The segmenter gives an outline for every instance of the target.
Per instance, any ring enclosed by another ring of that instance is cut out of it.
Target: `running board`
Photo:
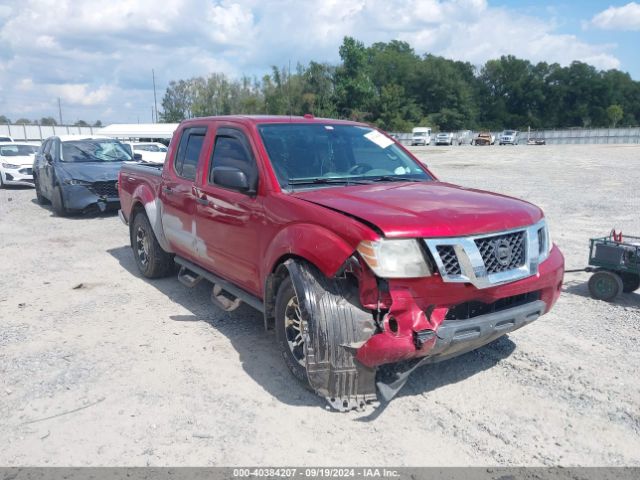
[[[188,288],[193,288],[204,278],[200,275],[196,275],[198,276],[193,275],[191,271],[184,266],[181,266],[178,275],[178,279],[182,284]]]
[[[212,295],[212,301],[217,305],[224,310],[229,311],[228,308],[232,308],[233,310],[239,306],[240,301],[246,303],[263,314],[265,308],[263,302],[258,298],[235,285],[179,256],[175,256],[174,259],[177,264],[181,266],[180,272],[184,269],[191,273],[191,277],[200,279],[204,278],[215,285]],[[220,301],[219,305],[216,301],[218,296],[222,294],[222,289],[237,298],[232,300],[225,297],[226,302]],[[235,302],[239,303],[234,307]],[[179,275],[179,280],[183,283]],[[216,292],[216,287],[220,289]]]

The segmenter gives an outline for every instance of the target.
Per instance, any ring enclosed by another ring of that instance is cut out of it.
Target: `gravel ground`
[[[126,466],[219,465],[640,465],[640,352],[640,293],[626,294],[613,305],[590,299],[586,288],[587,274],[567,274],[563,295],[550,315],[478,351],[416,371],[398,397],[384,408],[342,414],[327,410],[322,400],[296,384],[279,357],[272,333],[263,332],[261,316],[245,306],[231,314],[223,313],[209,303],[206,284],[187,290],[174,278],[147,282],[138,275],[128,243],[127,230],[114,214],[63,219],[35,203],[33,189],[0,189],[0,386],[0,465],[122,465]],[[566,256],[567,268],[585,267],[589,237],[607,234],[611,228],[640,233],[640,146],[432,147],[414,149],[442,180],[518,196],[544,207],[554,239]]]

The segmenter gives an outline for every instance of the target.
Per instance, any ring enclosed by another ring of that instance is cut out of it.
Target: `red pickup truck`
[[[542,210],[529,203],[505,196],[443,183],[398,143],[373,127],[353,122],[306,117],[238,116],[199,118],[183,121],[176,130],[164,166],[124,165],[119,175],[120,217],[129,227],[133,255],[142,274],[153,279],[179,270],[178,279],[188,287],[204,279],[213,284],[211,300],[227,312],[244,302],[264,313],[265,327],[275,329],[278,346],[290,372],[339,410],[359,408],[379,397],[389,400],[417,366],[463,354],[531,322],[548,311],[560,295],[565,260],[557,247],[551,243]]]

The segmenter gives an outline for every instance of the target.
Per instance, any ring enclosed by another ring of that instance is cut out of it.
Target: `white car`
[[[453,143],[453,133],[441,132],[435,136],[435,145],[452,145]]]
[[[164,163],[168,149],[164,144],[157,142],[130,142],[124,144],[131,147],[132,155],[137,154],[142,154],[142,161],[146,162],[162,164]]]
[[[26,143],[12,142],[0,142],[0,187],[7,185],[25,185],[34,186],[33,173],[33,168],[34,156],[39,147]]]
[[[499,138],[499,145],[504,145],[509,144],[514,145],[518,145],[518,132],[515,130],[504,130],[501,134]]]

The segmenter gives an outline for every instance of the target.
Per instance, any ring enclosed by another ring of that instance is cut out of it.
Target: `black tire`
[[[159,278],[167,276],[174,272],[175,266],[173,255],[163,250],[159,244],[147,217],[145,213],[138,213],[134,218],[131,228],[130,237],[131,245],[136,263],[142,275],[147,278]]]
[[[64,201],[61,189],[57,184],[54,188],[53,195],[51,201],[54,211],[57,215],[61,217],[65,217],[69,215],[69,211],[65,206]]]
[[[625,273],[620,274],[622,281],[623,287],[622,291],[625,293],[629,293],[639,289],[640,287],[640,275],[631,273]]]
[[[623,290],[623,282],[620,276],[616,273],[604,270],[602,270],[594,273],[589,280],[588,284],[589,292],[593,298],[609,302],[613,301]]]
[[[43,205],[50,203],[42,194],[37,176],[34,176],[34,184],[36,196],[36,200],[38,204]]]
[[[277,342],[284,361],[287,366],[296,379],[303,384],[306,388],[311,390],[307,374],[306,367],[300,363],[300,357],[296,357],[289,345],[288,336],[294,333],[287,330],[287,316],[290,312],[290,302],[294,301],[298,302],[291,278],[287,277],[280,285],[276,296],[275,311],[275,326]],[[304,349],[304,342],[301,347]]]

